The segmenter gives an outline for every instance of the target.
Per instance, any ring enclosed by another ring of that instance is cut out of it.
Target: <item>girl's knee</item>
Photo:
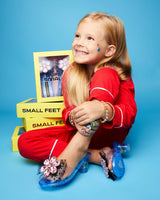
[[[29,140],[28,133],[24,133],[19,137],[18,142],[18,146],[19,152],[21,155],[22,156],[26,158],[28,158],[29,151],[31,150],[31,146]]]

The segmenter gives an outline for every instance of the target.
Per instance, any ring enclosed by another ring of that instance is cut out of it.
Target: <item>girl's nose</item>
[[[85,42],[82,38],[77,41],[77,45],[82,46],[86,45],[85,44]]]

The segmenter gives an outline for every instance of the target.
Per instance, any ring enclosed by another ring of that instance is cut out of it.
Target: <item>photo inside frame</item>
[[[43,57],[39,57],[39,68],[40,72],[41,90],[41,94],[43,98],[48,97],[55,97],[62,96],[62,77],[64,70],[68,67],[70,62],[69,55],[65,55],[63,56],[55,56]]]

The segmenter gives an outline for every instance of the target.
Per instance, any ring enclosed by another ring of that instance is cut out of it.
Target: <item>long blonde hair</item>
[[[106,29],[106,39],[108,44],[111,45],[115,45],[116,49],[116,51],[114,55],[110,57],[108,57],[100,61],[95,67],[94,72],[95,72],[99,69],[105,67],[110,67],[114,69],[118,72],[121,81],[122,80],[126,80],[130,75],[131,77],[131,65],[128,53],[126,44],[125,31],[124,26],[122,22],[119,18],[114,16],[110,16],[105,13],[99,12],[95,12],[87,15],[80,21],[78,25],[83,22],[88,21],[97,21],[105,25]],[[65,88],[68,95],[68,101],[71,107],[72,106],[74,105],[77,106],[88,100],[89,96],[89,90],[90,80],[88,75],[86,69],[85,65],[82,65],[75,62],[73,62],[69,67],[69,68],[66,73],[67,79],[66,88]]]

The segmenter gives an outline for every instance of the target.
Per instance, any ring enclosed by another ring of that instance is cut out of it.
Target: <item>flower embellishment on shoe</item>
[[[57,167],[60,166],[60,160],[56,160],[56,157],[52,157],[50,160],[48,159],[45,160],[43,164],[44,164],[40,169],[41,172],[43,172],[43,176],[46,177],[50,175],[51,174],[55,174],[57,171],[58,170]]]
[[[67,165],[66,160],[57,160],[56,157],[52,157],[51,159],[46,159],[43,164],[45,164],[40,168],[40,172],[43,172],[43,179],[44,177],[46,181],[55,182],[62,179],[63,176],[65,172]]]

